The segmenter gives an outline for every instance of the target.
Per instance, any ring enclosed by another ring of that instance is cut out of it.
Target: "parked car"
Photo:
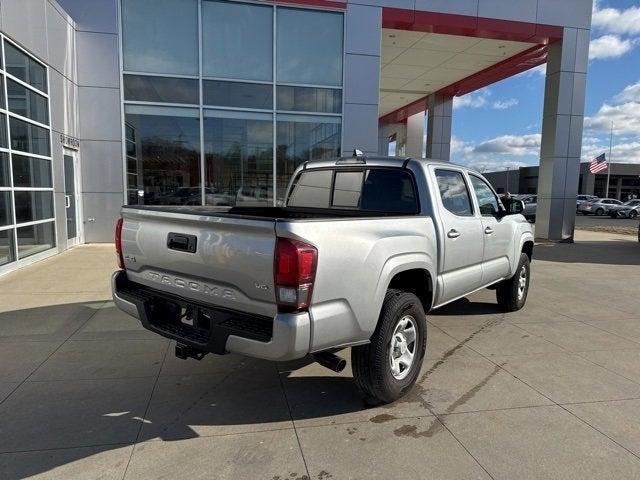
[[[584,202],[593,201],[599,198],[597,196],[589,195],[584,195],[580,194],[582,195],[577,195],[577,201],[576,199],[577,207],[576,206],[578,212],[579,210],[580,205]]]
[[[602,199],[600,198],[595,200],[585,202],[580,205],[578,209],[580,213],[584,215],[588,215],[593,214],[599,216],[607,214],[613,209],[617,206],[622,205],[621,201],[614,199],[606,198]]]
[[[528,219],[526,220],[535,221],[537,208],[537,195],[532,195],[520,194],[518,195],[514,195],[513,197],[520,200],[524,203],[524,211],[521,213]]]
[[[520,213],[524,207],[521,201],[510,200],[505,208],[488,182],[480,174],[446,162],[389,158],[359,157],[303,164],[294,173],[286,194],[284,207],[149,207],[123,206],[116,230],[116,248],[120,269],[112,277],[113,296],[117,307],[140,320],[146,329],[177,341],[176,356],[201,359],[206,353],[234,353],[271,360],[289,360],[311,355],[314,360],[338,372],[347,363],[333,352],[350,346],[354,380],[370,403],[389,403],[403,396],[415,384],[425,355],[427,327],[425,313],[486,287],[495,288],[498,303],[506,312],[523,308],[527,298],[534,238],[531,226]]]
[[[633,219],[637,217],[640,213],[640,199],[636,199],[625,202],[621,205],[610,211],[610,216],[613,218],[626,218]]]

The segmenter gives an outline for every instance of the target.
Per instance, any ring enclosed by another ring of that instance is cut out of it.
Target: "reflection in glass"
[[[21,259],[50,249],[55,247],[55,235],[54,222],[49,222],[30,226],[20,227],[17,230],[18,244],[18,254]]]
[[[4,265],[11,262],[15,261],[14,244],[14,234],[13,230],[4,230],[0,232],[0,265]]]
[[[264,109],[272,110],[273,106],[273,88],[272,84],[245,83],[225,81],[217,81],[203,80],[203,102],[205,105],[243,108]]]
[[[244,80],[271,80],[273,72],[272,62],[273,28],[273,7],[218,1],[204,1],[202,5],[203,51],[203,75],[206,76]]]
[[[43,124],[48,124],[49,120],[47,100],[44,96],[40,95],[10,79],[7,79],[8,108],[12,112]]]
[[[51,169],[51,161],[43,159],[24,156],[13,154],[13,172],[14,186],[19,187],[52,188]]]
[[[467,187],[462,173],[458,171],[446,170],[437,169],[436,176],[443,205],[449,212],[459,216],[472,216],[472,212],[471,201]]]
[[[199,113],[197,109],[186,108],[125,105],[125,115],[127,143],[127,173],[129,178],[136,177],[137,195],[129,195],[129,201],[134,204],[159,205],[178,205],[182,204],[201,205],[200,174],[200,142]]]
[[[0,191],[0,227],[8,225],[13,223],[11,208],[11,193],[8,191]]]
[[[160,77],[156,76],[128,75],[124,75],[124,94],[125,100],[153,102],[192,104],[199,104],[198,80],[192,79]]]
[[[338,89],[330,89],[307,87],[277,86],[277,110],[311,112],[334,113],[341,113],[342,109],[342,91]]]
[[[46,156],[50,156],[50,145],[49,130],[15,118],[10,118],[11,140],[11,149]]]
[[[47,94],[47,83],[46,68],[34,59],[27,55],[7,41],[5,43],[6,71],[12,75]]]
[[[316,85],[342,86],[343,28],[343,17],[342,13],[285,8],[277,8],[277,82]]]
[[[0,106],[1,108],[5,108],[4,86],[4,75],[0,75]],[[0,56],[1,58],[1,54]]]
[[[277,197],[280,201],[285,193],[290,178],[298,165],[306,161],[335,158],[339,156],[341,137],[341,121],[340,117],[285,114],[278,114],[277,119],[276,151],[277,159]]]
[[[53,193],[50,191],[14,191],[14,203],[16,218],[16,223],[24,223],[33,221],[42,220],[54,217],[53,208]]]
[[[252,205],[271,204],[273,197],[273,131],[272,114],[262,113],[205,110],[204,131],[206,183],[205,202],[210,205]]]
[[[6,115],[4,114],[0,114],[0,147],[5,148],[9,147],[8,146],[7,125],[6,119]]]
[[[296,207],[325,208],[329,207],[333,174],[332,170],[318,170],[314,171],[302,171],[297,179],[287,200],[287,206]]]
[[[128,71],[168,74],[198,75],[198,9],[196,0],[122,0],[122,36],[124,69]]]
[[[10,187],[10,180],[9,159],[8,154],[5,152],[0,152],[0,187]]]
[[[334,190],[333,195],[332,206],[348,208],[356,208],[360,205],[360,200],[363,183],[364,171],[356,172],[340,171],[342,172],[336,172]]]

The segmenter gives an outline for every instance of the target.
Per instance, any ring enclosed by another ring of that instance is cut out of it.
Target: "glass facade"
[[[51,139],[47,68],[22,49],[2,38],[3,67],[0,71],[0,267],[51,249],[55,246],[55,228],[51,156]]]
[[[342,130],[343,14],[338,12],[220,0],[121,0],[125,136],[128,202],[132,204],[163,205],[181,204],[238,205],[273,205],[282,200],[292,173],[301,162],[336,157],[340,152]],[[34,149],[44,148],[34,138],[36,132],[30,132],[32,137],[22,139],[23,144]]]

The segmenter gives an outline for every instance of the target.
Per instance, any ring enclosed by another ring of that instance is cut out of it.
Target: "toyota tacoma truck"
[[[467,168],[432,160],[363,157],[354,153],[354,157],[305,163],[293,173],[281,206],[243,207],[178,206],[172,207],[124,206],[116,226],[116,248],[119,266],[112,279],[113,297],[117,307],[140,320],[146,329],[176,341],[177,357],[201,359],[206,353],[225,354],[229,352],[276,361],[292,360],[307,356],[339,372],[346,362],[334,352],[350,346],[354,381],[370,403],[390,403],[404,395],[416,382],[426,350],[428,312],[485,287],[496,289],[497,302],[506,312],[522,309],[527,297],[534,240],[531,226],[521,214],[523,203],[511,198],[503,203],[483,176]]]

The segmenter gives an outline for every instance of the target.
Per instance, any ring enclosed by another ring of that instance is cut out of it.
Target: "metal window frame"
[[[272,79],[268,81],[221,77],[204,75],[203,64],[203,2],[210,0],[197,0],[198,60],[198,75],[184,75],[153,72],[143,72],[124,69],[124,53],[122,19],[122,0],[117,0],[118,42],[120,77],[121,127],[123,179],[123,202],[129,204],[128,194],[129,190],[128,181],[126,144],[127,146],[125,105],[138,105],[192,108],[197,108],[199,112],[200,132],[200,172],[201,204],[205,206],[206,172],[205,133],[204,124],[206,110],[223,110],[252,113],[269,113],[272,119],[272,172],[273,206],[277,206],[277,115],[281,114],[306,116],[313,115],[340,119],[340,143],[338,147],[341,151],[344,139],[344,93],[341,99],[341,111],[337,113],[324,112],[277,110],[277,86],[316,88],[344,91],[346,54],[345,49],[346,27],[346,16],[344,10],[310,5],[268,4],[258,0],[225,0],[231,3],[249,4],[272,8]],[[277,13],[280,8],[338,13],[342,16],[343,27],[342,32],[342,85],[333,85],[308,84],[285,82],[277,82]],[[199,104],[185,104],[124,100],[124,75],[193,79],[199,80]],[[272,109],[262,109],[221,106],[204,104],[204,81],[221,81],[269,85],[273,87]]]
[[[5,265],[0,266],[0,275],[7,272],[55,254],[58,250],[58,223],[56,219],[55,174],[53,167],[53,138],[51,120],[50,70],[48,65],[0,31],[0,54],[2,58],[2,65],[0,69],[0,74],[4,76],[4,81],[2,87],[5,100],[4,108],[0,105],[0,112],[6,116],[6,131],[8,143],[6,148],[0,148],[0,152],[8,153],[9,177],[9,186],[0,188],[4,192],[10,192],[11,224],[0,227],[0,231],[12,230],[13,242],[11,246],[13,260]],[[46,99],[47,106],[48,125],[10,111],[7,80],[9,79]],[[48,160],[51,178],[51,187],[16,187],[14,183],[13,156],[16,155]],[[15,199],[15,192],[51,192],[53,217],[27,222],[17,223]],[[5,51],[7,43],[44,68],[46,77],[46,93],[8,72]],[[12,148],[11,129],[11,122],[12,118],[43,129],[47,132],[49,145],[49,155],[36,154]],[[36,254],[21,258],[19,253],[18,236],[18,228],[53,222],[54,235],[52,247]]]

